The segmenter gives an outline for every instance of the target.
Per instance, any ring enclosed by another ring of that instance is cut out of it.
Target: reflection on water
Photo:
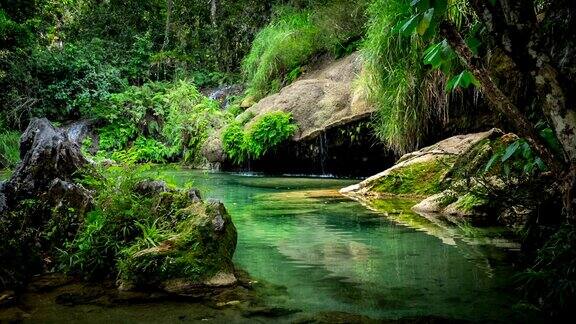
[[[237,227],[239,236],[235,262],[254,278],[285,286],[288,293],[270,297],[269,304],[311,311],[340,311],[361,314],[377,318],[393,318],[409,316],[429,315],[480,320],[505,320],[514,316],[511,305],[517,300],[503,289],[513,272],[505,264],[502,251],[469,244],[455,236],[444,233],[427,233],[398,223],[427,222],[405,210],[409,203],[398,201],[389,201],[396,222],[338,194],[338,189],[352,182],[334,179],[250,177],[240,175],[178,170],[161,172],[180,184],[191,182],[203,192],[204,197],[221,199],[226,205]],[[443,243],[448,238],[450,244]]]

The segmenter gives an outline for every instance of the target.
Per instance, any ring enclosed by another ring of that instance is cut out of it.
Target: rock
[[[0,292],[0,306],[6,306],[11,304],[12,303],[13,303],[15,296],[15,292],[11,290],[8,290]]]
[[[4,182],[0,182],[0,214],[7,210],[7,204],[6,197],[4,193],[4,188],[5,184]]]
[[[57,178],[70,182],[74,173],[84,167],[88,162],[83,156],[77,143],[70,141],[65,131],[54,128],[46,118],[39,119],[33,118],[21,138],[20,149],[21,160],[5,187],[4,192],[7,197],[8,204],[17,199],[36,198],[41,193],[46,192],[53,180]]]
[[[51,182],[46,193],[46,197],[53,208],[57,208],[64,206],[67,208],[73,208],[78,211],[79,214],[83,215],[91,209],[93,205],[93,198],[92,193],[81,185],[61,180],[57,178]]]
[[[523,224],[532,210],[515,206],[509,206],[501,202],[497,202],[488,197],[488,187],[491,191],[514,192],[514,188],[523,185],[513,178],[503,181],[499,174],[486,174],[485,167],[495,151],[504,149],[518,138],[515,134],[503,134],[498,128],[486,132],[455,136],[401,157],[394,166],[357,184],[341,189],[340,193],[370,204],[389,195],[414,196],[425,198],[411,208],[414,212],[425,215],[429,219],[436,218],[440,220],[458,224],[463,222],[477,226],[499,225],[514,226]]]
[[[243,90],[243,86],[238,84],[232,85],[224,85],[212,90],[208,95],[210,99],[214,100],[219,101],[221,108],[227,109],[230,103],[230,97],[240,95]]]
[[[460,135],[452,137],[417,151],[403,155],[394,166],[359,183],[339,190],[343,194],[357,196],[377,196],[391,194],[428,196],[439,192],[441,183],[447,176],[458,159],[479,143],[502,135],[501,131],[496,128],[486,132],[466,135]]]
[[[183,193],[188,199],[192,194],[197,200],[177,212],[175,218],[179,220],[173,235],[158,245],[150,248],[141,249],[126,257],[122,262],[122,268],[121,285],[122,289],[137,289],[154,286],[170,293],[184,295],[203,295],[205,289],[211,287],[221,287],[234,285],[237,281],[233,273],[234,269],[232,261],[232,257],[236,247],[237,233],[230,216],[221,202],[213,200],[206,202],[200,201],[196,190]]]
[[[298,141],[313,137],[330,128],[346,124],[369,116],[375,111],[374,107],[367,104],[362,94],[353,89],[352,85],[362,67],[362,62],[360,54],[356,53],[342,59],[329,63],[318,70],[306,74],[293,83],[285,87],[278,93],[264,98],[244,112],[244,114],[252,114],[256,117],[265,113],[279,110],[291,113],[299,128],[293,139]],[[245,126],[249,127],[250,123]]]
[[[27,290],[33,292],[47,292],[66,285],[72,282],[73,278],[70,277],[64,274],[56,273],[50,273],[33,278],[30,283],[27,287]]]
[[[12,287],[23,284],[30,276],[39,273],[44,268],[51,268],[53,264],[55,248],[60,247],[66,240],[74,238],[86,212],[92,208],[92,193],[73,180],[76,173],[89,163],[82,155],[79,144],[71,141],[66,130],[54,128],[46,118],[39,119],[34,118],[20,139],[20,153],[21,161],[8,181],[0,187],[0,221],[5,230],[0,233],[0,259],[10,258],[10,262],[3,262],[1,272],[13,275],[0,282],[0,286]],[[7,235],[13,235],[16,239],[8,240]]]
[[[252,97],[245,98],[240,107],[249,108],[237,117],[237,120],[251,120],[244,127],[249,128],[259,116],[274,111],[284,111],[292,114],[295,122],[299,127],[297,132],[292,139],[299,142],[316,138],[328,130],[368,118],[375,111],[375,107],[368,105],[363,94],[353,88],[353,83],[362,68],[362,61],[358,52],[341,59],[327,62],[314,70],[302,76],[295,82],[281,89],[279,93],[268,96],[255,103]],[[222,150],[221,131],[217,131],[206,141],[203,151],[204,156],[212,163],[223,162],[226,157]]]
[[[195,188],[191,188],[188,192],[188,196],[191,201],[191,202],[195,203],[200,202],[202,201],[201,194],[199,190]]]
[[[147,180],[139,182],[135,185],[134,191],[139,194],[146,196],[154,196],[164,192],[168,192],[169,190],[167,185],[165,181],[151,180]]]

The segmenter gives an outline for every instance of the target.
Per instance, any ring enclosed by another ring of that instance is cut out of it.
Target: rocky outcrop
[[[12,204],[17,200],[36,198],[47,192],[53,181],[57,179],[64,181],[71,181],[74,173],[80,169],[88,163],[81,153],[79,145],[68,138],[66,131],[54,128],[46,118],[39,119],[35,118],[31,122],[21,137],[20,148],[21,161],[13,173],[9,181],[5,184],[4,191],[8,205]]]
[[[290,113],[298,129],[291,139],[273,152],[250,164],[252,170],[278,173],[289,172],[352,175],[364,174],[374,170],[368,164],[386,160],[389,153],[380,142],[375,139],[370,128],[364,126],[375,111],[375,107],[368,104],[363,93],[353,85],[362,68],[362,60],[359,52],[337,60],[326,60],[318,64],[291,84],[283,88],[277,93],[266,97],[255,103],[245,104],[248,108],[235,119],[247,129],[258,121],[261,116],[270,112],[279,111]],[[202,151],[207,160],[214,165],[219,165],[229,168],[227,157],[222,147],[222,129],[206,140]],[[289,166],[284,163],[291,160]],[[345,169],[352,170],[349,174]]]
[[[155,194],[160,197],[160,204],[174,205],[178,203],[179,197],[190,198],[191,203],[185,203],[183,208],[179,209],[174,216],[178,220],[175,228],[164,241],[153,247],[136,249],[129,255],[122,258],[121,290],[130,290],[154,287],[162,289],[167,292],[183,295],[193,294],[199,289],[209,287],[220,287],[234,285],[236,281],[232,259],[236,247],[237,237],[237,232],[230,216],[221,202],[214,200],[203,202],[200,198],[197,190],[183,191],[169,189]],[[166,222],[174,221],[167,215],[158,215],[159,226]],[[158,185],[158,181],[151,181],[148,187],[163,188],[166,184]]]
[[[69,136],[69,130],[54,128],[47,119],[33,119],[21,139],[21,162],[7,182],[0,184],[0,289],[22,286],[30,276],[56,268],[64,268],[72,274],[97,279],[104,279],[121,273],[122,287],[140,289],[163,289],[168,292],[187,293],[199,288],[229,286],[236,282],[232,260],[236,245],[236,229],[223,204],[217,201],[203,201],[197,189],[184,190],[170,187],[164,182],[115,174],[106,178],[109,170],[95,169],[83,156],[78,142]],[[85,188],[78,179],[85,175],[93,181]],[[89,229],[95,218],[99,222],[98,230]],[[151,228],[152,234],[146,232],[146,225]],[[118,172],[129,173],[134,170],[127,169]],[[71,260],[83,259],[78,265]],[[121,270],[115,267],[121,262]],[[94,242],[109,242],[102,245]]]
[[[512,134],[504,134],[497,128],[486,132],[454,136],[422,149],[402,156],[394,166],[357,184],[341,189],[342,194],[368,202],[381,199],[391,195],[409,196],[423,199],[411,209],[429,217],[441,218],[452,223],[470,223],[476,225],[493,225],[497,224],[515,226],[523,223],[528,215],[533,211],[530,207],[517,205],[513,202],[505,204],[495,201],[496,193],[508,191],[519,185],[519,179],[511,177],[505,180],[498,172],[486,172],[486,165],[496,152],[504,149],[518,138]]]
[[[271,95],[262,99],[244,112],[245,115],[254,115],[253,122],[259,115],[278,110],[291,113],[299,128],[298,132],[294,135],[293,140],[302,141],[316,136],[328,129],[353,122],[370,116],[375,110],[374,106],[368,105],[362,92],[354,88],[353,83],[362,69],[362,60],[358,52],[336,61],[325,64],[316,70],[306,74],[293,83],[281,89],[279,93]],[[248,121],[247,128],[252,124]]]

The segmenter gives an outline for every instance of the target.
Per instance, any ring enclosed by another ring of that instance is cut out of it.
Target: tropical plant
[[[222,135],[223,149],[231,160],[237,164],[240,164],[250,158],[258,159],[271,150],[294,135],[298,128],[293,122],[291,113],[279,111],[267,113],[261,116],[249,126],[245,129],[238,123],[231,123],[224,131]]]

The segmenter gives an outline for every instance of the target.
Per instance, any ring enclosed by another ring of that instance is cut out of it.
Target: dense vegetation
[[[521,5],[504,0],[365,0],[361,1],[295,0],[258,1],[254,0],[150,0],[144,1],[50,0],[22,1],[0,0],[0,169],[15,167],[19,159],[18,138],[32,117],[46,117],[60,126],[85,118],[94,122],[95,134],[84,141],[85,152],[95,161],[110,159],[126,164],[182,162],[198,166],[206,165],[202,150],[208,138],[217,133],[227,158],[238,165],[273,152],[299,130],[290,113],[274,112],[257,117],[240,114],[247,107],[298,79],[319,57],[339,58],[359,49],[365,62],[355,87],[366,93],[370,104],[378,108],[371,126],[381,142],[399,155],[421,147],[435,131],[447,125],[457,110],[465,118],[481,108],[521,137],[492,153],[481,169],[516,179],[525,186],[536,186],[544,176],[557,179],[541,202],[559,216],[544,220],[537,216],[529,220],[524,233],[532,254],[524,283],[530,303],[545,310],[559,313],[572,307],[576,281],[574,263],[576,191],[576,137],[574,36],[570,32],[576,24],[574,5],[568,0],[524,1]],[[159,210],[169,218],[153,215],[137,220],[154,202],[134,203],[142,197],[131,194],[136,178],[118,182],[102,179],[89,184],[99,190],[96,209],[89,214],[80,235],[67,241],[67,249],[61,252],[67,271],[95,274],[113,266],[124,277],[130,277],[130,268],[142,266],[125,256],[136,250],[153,246],[166,237],[176,210]],[[211,88],[241,82],[246,90],[233,99],[229,108],[205,96]],[[27,241],[34,233],[23,232],[9,243],[35,248]],[[4,224],[1,235],[6,235],[19,224]],[[22,201],[21,212],[26,212],[35,201]],[[38,260],[30,260],[30,268],[38,267]],[[189,233],[179,227],[182,236],[202,233]],[[431,193],[424,186],[418,193]],[[197,269],[190,269],[189,275],[198,274]],[[399,191],[410,191],[401,185]]]

